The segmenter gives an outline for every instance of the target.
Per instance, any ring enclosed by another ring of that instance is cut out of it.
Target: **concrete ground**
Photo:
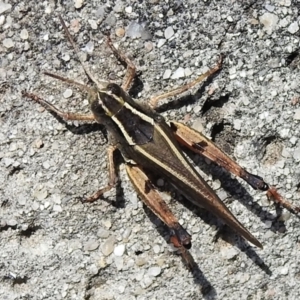
[[[89,111],[87,96],[73,87],[44,75],[46,70],[84,83],[88,81],[62,29],[58,17],[62,16],[81,51],[81,55],[97,79],[109,80],[120,84],[125,71],[106,45],[103,33],[109,31],[115,44],[133,60],[139,72],[131,94],[138,101],[147,101],[150,97],[186,83],[216,64],[221,53],[225,56],[222,71],[203,86],[198,86],[159,109],[167,120],[179,120],[202,131],[250,172],[261,176],[270,184],[276,186],[284,197],[300,206],[300,164],[299,15],[299,3],[291,0],[269,1],[125,1],[7,1],[0,1],[0,189],[0,265],[0,299],[252,299],[299,299],[300,271],[299,267],[300,235],[300,218],[269,202],[265,193],[253,190],[250,186],[208,161],[188,152],[197,169],[236,216],[264,246],[262,250],[248,244],[209,213],[195,208],[173,190],[164,178],[156,178],[159,188],[172,192],[162,194],[182,224],[192,235],[193,243],[190,252],[197,266],[192,273],[186,268],[180,257],[168,243],[169,231],[142,204],[129,181],[122,163],[119,168],[120,185],[105,195],[104,200],[91,204],[81,204],[79,198],[93,193],[107,182],[106,133],[102,126],[59,121],[37,104],[20,95],[23,90],[34,92],[62,109],[85,113]]]

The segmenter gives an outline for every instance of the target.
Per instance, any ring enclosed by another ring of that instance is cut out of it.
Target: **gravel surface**
[[[197,266],[192,273],[186,268],[180,257],[168,243],[169,231],[141,203],[129,182],[122,163],[119,168],[120,184],[105,196],[105,200],[83,205],[78,198],[92,194],[107,182],[106,133],[101,126],[75,122],[62,123],[35,103],[21,96],[21,90],[32,91],[66,111],[89,112],[87,96],[71,86],[43,75],[43,71],[49,71],[87,84],[87,79],[61,27],[58,16],[62,15],[81,51],[81,55],[97,78],[121,83],[125,71],[105,44],[104,32],[110,31],[113,40],[136,64],[139,74],[130,94],[140,102],[189,81],[216,64],[221,52],[225,57],[222,71],[202,87],[198,86],[172,102],[163,105],[160,111],[168,119],[180,120],[204,132],[248,170],[263,177],[268,183],[275,185],[286,198],[299,205],[300,161],[299,18],[300,2],[291,0],[263,1],[156,1],[86,1],[24,1],[8,0],[0,2],[0,111],[1,115],[0,148],[1,188],[0,201],[0,265],[0,299],[300,299],[299,243],[300,233],[299,218],[267,201],[266,194],[257,191],[220,168],[195,155],[189,154],[199,171],[238,218],[264,245],[263,251],[250,246],[211,215],[190,205],[168,186],[166,181],[158,177],[157,185],[172,192],[163,194],[183,226],[192,234],[193,244],[190,252]]]

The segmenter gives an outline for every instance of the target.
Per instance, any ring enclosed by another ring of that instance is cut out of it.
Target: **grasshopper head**
[[[111,117],[115,115],[123,106],[126,98],[126,94],[120,86],[114,83],[108,83],[107,86],[101,89],[94,90],[89,97],[89,101],[91,105],[91,109],[94,114],[96,114],[104,111],[107,116]]]

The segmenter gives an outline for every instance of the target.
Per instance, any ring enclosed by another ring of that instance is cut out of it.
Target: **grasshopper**
[[[217,65],[191,82],[161,95],[153,97],[148,104],[141,105],[132,99],[127,92],[130,88],[136,72],[136,68],[130,59],[121,52],[115,48],[108,35],[107,44],[118,59],[127,64],[127,70],[121,86],[114,83],[104,81],[98,82],[91,73],[80,57],[79,50],[69,32],[63,19],[59,17],[62,26],[89,80],[95,85],[91,87],[49,72],[44,73],[49,76],[74,85],[87,93],[92,114],[82,114],[63,112],[42,98],[29,92],[23,92],[24,96],[37,102],[51,112],[66,120],[95,121],[106,126],[108,133],[109,146],[107,150],[109,165],[109,179],[107,185],[83,201],[92,203],[115,186],[117,182],[116,169],[114,165],[113,157],[115,150],[119,150],[123,157],[128,175],[142,201],[166,224],[170,231],[170,239],[174,246],[180,249],[189,249],[191,245],[191,236],[180,224],[158,192],[147,175],[148,171],[158,174],[172,183],[180,193],[198,207],[202,207],[214,214],[232,229],[257,247],[262,248],[262,244],[242,225],[223,203],[212,189],[197,172],[179,146],[182,145],[214,162],[245,181],[255,189],[266,191],[268,196],[281,205],[294,213],[298,213],[300,209],[284,199],[277,191],[275,187],[269,186],[261,177],[251,174],[240,166],[220,149],[210,140],[195,130],[181,123],[174,121],[167,123],[162,116],[155,111],[159,102],[164,99],[178,95],[198,84],[221,69],[222,58]]]

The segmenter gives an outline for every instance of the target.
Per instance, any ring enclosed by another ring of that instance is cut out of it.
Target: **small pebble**
[[[88,20],[89,23],[92,29],[96,30],[97,28],[97,22],[94,20]]]
[[[114,26],[115,26],[117,20],[116,17],[112,11],[107,17],[104,22],[109,26],[113,27]]]
[[[70,61],[70,55],[65,53],[62,54],[62,59],[67,62]]]
[[[132,12],[132,8],[133,7],[129,6],[125,8],[125,12],[129,14],[133,13]]]
[[[9,226],[13,227],[17,225],[17,220],[15,219],[8,219],[10,220],[6,220],[8,221],[6,222],[8,226]]]
[[[49,161],[45,161],[42,163],[43,167],[43,168],[48,169],[52,166],[50,165]]]
[[[138,256],[135,261],[135,264],[140,267],[141,266],[145,265],[146,261],[144,257]]]
[[[14,47],[14,43],[12,39],[10,38],[5,38],[3,41],[3,46],[8,49]]]
[[[52,11],[50,4],[49,7],[48,5],[45,9],[45,13],[47,14],[50,14]]]
[[[66,98],[66,99],[71,97],[73,93],[72,90],[73,89],[66,89],[64,93],[63,94],[64,98]]]
[[[101,246],[101,250],[103,254],[103,255],[107,256],[111,254],[113,252],[115,243],[115,237],[112,236],[108,238]]]
[[[126,228],[123,234],[123,238],[126,239],[128,239],[131,234],[132,231],[131,228]]]
[[[154,267],[150,267],[148,270],[148,275],[151,276],[156,277],[161,274],[161,268],[156,266]]]
[[[3,158],[2,161],[4,163],[5,167],[8,167],[14,163],[14,159],[8,158]]]
[[[109,219],[105,219],[107,220],[103,220],[102,222],[104,226],[108,229],[110,229],[112,225],[111,220]]]
[[[94,49],[94,42],[92,41],[90,41],[85,45],[84,50],[84,51],[88,53],[88,54],[92,54]]]
[[[13,5],[5,3],[2,1],[0,1],[0,14],[4,13],[6,11],[10,10],[12,6]]]
[[[23,197],[20,197],[18,200],[19,205],[23,205],[21,206],[25,205],[27,200]]]
[[[127,36],[133,39],[136,39],[141,37],[141,31],[143,30],[142,25],[135,21],[132,21],[127,28],[126,31]]]
[[[125,250],[125,245],[123,244],[119,245],[117,245],[114,250],[114,254],[117,256],[122,256],[124,254]]]
[[[20,33],[20,35],[21,39],[26,40],[28,39],[29,35],[27,30],[26,29],[22,29]]]
[[[74,5],[76,9],[78,9],[82,7],[83,5],[84,0],[74,0]]]
[[[115,32],[116,34],[116,36],[120,37],[124,37],[125,33],[125,29],[120,27],[118,28],[117,28]]]
[[[122,293],[120,294],[124,293],[126,286],[127,285],[119,285],[118,288],[119,293]]]
[[[172,74],[171,79],[176,79],[185,77],[185,72],[184,68],[180,67],[173,73],[173,76]]]
[[[157,44],[157,48],[159,48],[163,46],[166,42],[166,39],[159,39]]]
[[[296,162],[300,162],[300,146],[299,146],[294,150],[293,157]]]
[[[96,265],[94,264],[92,264],[89,268],[89,272],[94,275],[96,275],[98,272],[99,271]]]
[[[122,257],[120,257],[116,256],[114,259],[114,261],[118,271],[122,270],[124,266],[124,261]]]
[[[41,201],[42,200],[46,199],[48,195],[48,191],[44,188],[40,189],[36,189],[33,193],[33,197],[36,199]]]
[[[78,19],[72,19],[70,22],[70,30],[74,32],[75,33],[79,32],[80,28],[80,24]]]
[[[265,232],[267,233],[264,234],[264,238],[267,240],[271,238],[275,235],[273,231],[269,230]]]
[[[296,21],[292,23],[291,23],[287,29],[291,34],[295,34],[299,29],[299,26],[297,21]]]
[[[267,4],[265,6],[266,10],[270,11],[268,12],[273,12],[275,8],[273,5]]]
[[[227,194],[226,191],[222,190],[218,190],[217,193],[218,197],[223,201],[229,196]]]
[[[239,252],[233,247],[225,247],[221,249],[221,255],[224,259],[229,260],[233,259],[237,256]]]
[[[39,149],[43,147],[44,145],[43,141],[40,139],[38,139],[34,141],[33,144],[34,147]]]
[[[117,13],[119,13],[123,12],[124,8],[124,4],[123,1],[119,0],[117,0],[115,3],[113,10]]]
[[[84,246],[84,251],[92,251],[96,250],[99,246],[99,242],[96,240],[92,239],[88,241]]]
[[[169,26],[169,28],[168,26],[164,32],[164,35],[167,40],[171,38],[174,34],[174,31],[172,27],[173,26]]]
[[[163,79],[169,79],[171,75],[172,71],[169,69],[165,70],[165,71],[163,75]]]
[[[143,268],[142,270],[141,270],[137,272],[136,271],[135,278],[137,281],[141,281],[142,280],[144,276],[144,272],[145,272]]]
[[[100,21],[102,21],[104,19],[105,15],[105,6],[101,6],[96,12],[95,14],[96,16],[99,20]]]
[[[243,123],[243,121],[239,119],[235,119],[233,125],[234,125],[234,129],[239,130],[237,131],[241,130]]]
[[[56,204],[56,205],[53,206],[53,211],[56,212],[62,212],[62,208],[61,205]]]
[[[154,253],[156,254],[160,253],[160,246],[158,245],[154,245],[153,248]]]
[[[270,13],[266,13],[259,17],[259,21],[264,25],[264,30],[269,34],[271,34],[274,29],[275,29],[278,22],[278,16],[274,14]]]
[[[280,274],[285,275],[286,275],[290,272],[289,271],[288,267],[282,267],[281,272],[280,270]]]
[[[143,282],[142,281],[142,285],[144,288],[148,288],[153,282],[153,277],[145,276]]]
[[[145,45],[145,49],[147,52],[151,52],[153,48],[153,43],[151,41],[147,41],[146,43],[145,41],[144,47]]]
[[[294,113],[294,120],[300,120],[300,109],[296,109]]]
[[[184,71],[186,77],[189,77],[192,73],[191,69],[189,68],[185,68]]]
[[[184,52],[183,55],[184,58],[187,58],[192,56],[194,52],[193,50],[188,50]]]
[[[111,233],[107,230],[103,228],[99,228],[98,233],[97,231],[97,236],[100,238],[108,238],[110,234]]]
[[[1,27],[4,23],[5,19],[4,15],[1,15],[0,18],[0,25]]]
[[[265,221],[265,227],[268,229],[272,227],[272,223],[274,222],[271,221]]]

